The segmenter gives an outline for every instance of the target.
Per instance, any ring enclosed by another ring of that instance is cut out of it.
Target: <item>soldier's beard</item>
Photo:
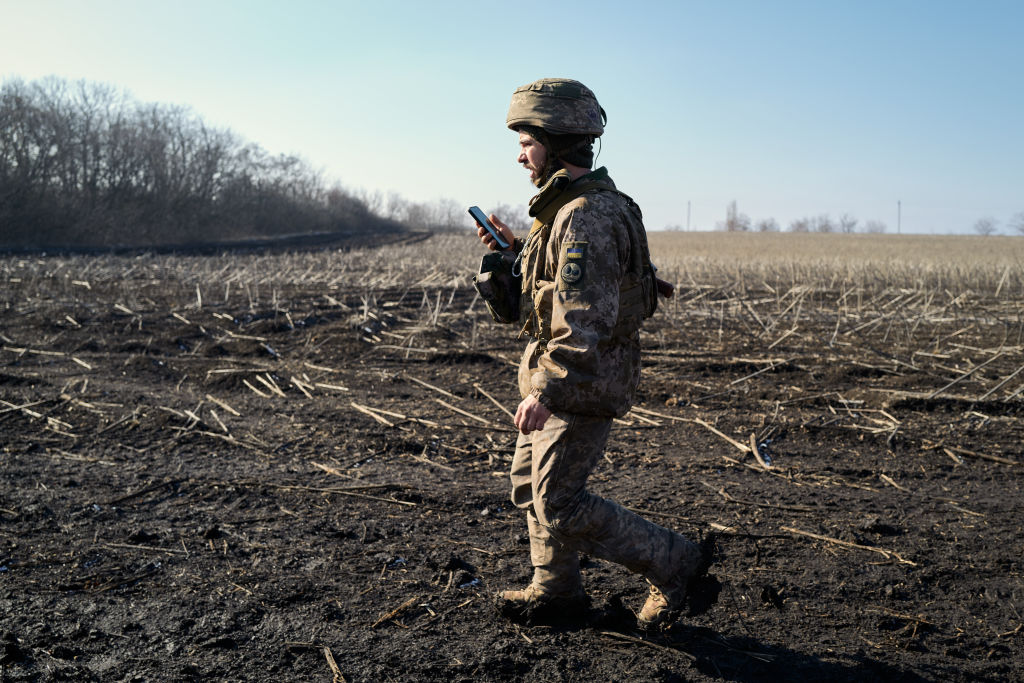
[[[562,169],[562,165],[556,160],[552,160],[551,155],[549,155],[545,162],[544,166],[538,170],[532,166],[527,167],[532,171],[537,170],[536,174],[531,176],[531,183],[538,188],[542,188],[556,172]]]

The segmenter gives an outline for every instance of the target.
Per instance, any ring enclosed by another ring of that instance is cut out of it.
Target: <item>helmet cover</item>
[[[520,126],[536,126],[554,135],[581,134],[597,137],[602,135],[607,117],[591,90],[578,81],[561,78],[545,78],[517,88],[513,94],[506,121],[508,128],[515,130]]]

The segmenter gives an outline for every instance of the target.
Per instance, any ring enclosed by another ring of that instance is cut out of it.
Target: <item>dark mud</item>
[[[502,407],[515,408],[514,366],[519,348],[510,330],[488,323],[468,290],[381,290],[374,293],[293,286],[274,304],[254,305],[242,295],[198,303],[192,285],[172,280],[67,285],[27,275],[3,284],[0,323],[0,673],[2,681],[285,680],[355,681],[1020,680],[1024,675],[1024,505],[1020,381],[980,398],[1021,365],[1021,348],[996,314],[965,327],[955,315],[923,320],[897,344],[893,331],[807,304],[794,312],[777,293],[680,290],[681,301],[660,313],[645,333],[646,363],[639,409],[615,426],[605,461],[593,476],[593,489],[693,537],[718,530],[721,559],[711,570],[723,586],[717,605],[656,635],[636,631],[634,612],[643,603],[645,583],[618,567],[588,559],[583,570],[592,605],[583,619],[527,627],[498,616],[491,594],[529,581],[526,523],[508,501],[507,469],[516,436]],[[996,346],[1004,355],[937,395],[931,394],[992,356]],[[770,469],[766,472],[749,451],[751,437]]]

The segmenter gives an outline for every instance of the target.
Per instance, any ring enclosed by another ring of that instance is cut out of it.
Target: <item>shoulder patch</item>
[[[581,289],[585,275],[585,270],[587,242],[578,242],[564,242],[561,261],[562,265],[558,275],[558,291]]]

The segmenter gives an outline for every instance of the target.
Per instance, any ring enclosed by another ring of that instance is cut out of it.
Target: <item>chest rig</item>
[[[548,268],[546,260],[553,221],[559,210],[569,202],[589,192],[611,192],[624,199],[635,220],[626,220],[629,243],[629,261],[626,272],[619,286],[618,318],[612,333],[612,338],[628,338],[639,329],[643,320],[652,316],[657,308],[657,287],[640,209],[633,199],[613,186],[605,169],[601,168],[573,182],[567,171],[561,170],[554,174],[531,203],[529,214],[535,218],[525,244],[514,266],[514,271],[522,276],[519,320],[524,323],[519,336],[529,335],[545,343],[550,340],[551,307],[556,283],[545,278]]]

